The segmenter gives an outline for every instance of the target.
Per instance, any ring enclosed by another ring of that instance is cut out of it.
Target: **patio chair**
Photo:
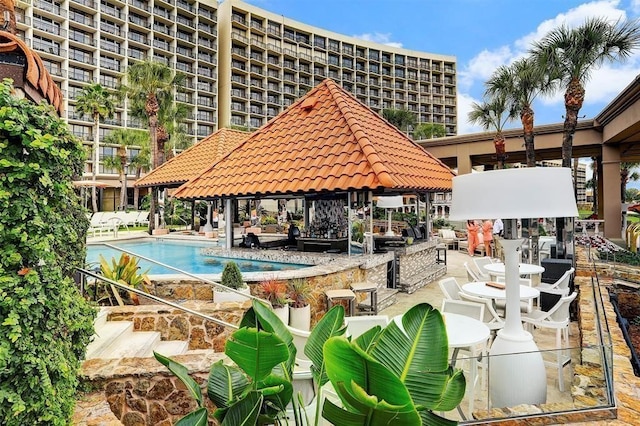
[[[493,263],[492,259],[488,256],[483,256],[485,257],[473,258],[472,260],[477,269],[477,275],[480,279],[480,281],[490,281],[490,277],[484,268],[484,266]]]
[[[494,307],[492,300],[476,296],[470,295],[466,293],[462,292],[460,296],[463,301],[467,301],[484,305],[484,314],[482,320],[490,329],[493,337],[495,337],[496,332],[504,327],[505,323]]]
[[[538,288],[543,289],[567,289],[569,288],[572,276],[576,269],[572,267],[563,273],[564,274],[555,282],[551,284],[543,283],[539,284]]]
[[[453,300],[461,300],[460,293],[462,293],[462,290],[455,277],[451,277],[440,280],[438,284],[446,299]]]
[[[447,245],[447,248],[458,249],[458,245],[460,240],[456,235],[454,230],[450,229],[441,229],[438,231],[438,235],[441,242]]]
[[[469,266],[468,262],[465,262],[464,265],[469,281],[474,281],[478,282],[482,281],[475,271]]]
[[[383,328],[387,326],[389,322],[389,319],[387,315],[371,315],[369,316],[358,316],[346,317],[344,318],[347,329],[347,335],[354,339],[358,337],[375,326],[379,325]]]
[[[578,293],[574,292],[570,295],[560,297],[554,306],[548,311],[537,309],[527,314],[522,316],[522,321],[530,332],[535,328],[547,328],[556,330],[556,361],[552,363],[545,361],[545,363],[553,365],[558,368],[558,386],[560,391],[564,392],[564,385],[563,368],[571,361],[571,357],[567,353],[569,338],[569,324],[570,320],[569,311],[569,307],[571,303],[576,297]],[[563,290],[550,291],[554,293],[562,292]],[[541,296],[543,292],[549,292],[549,290],[541,290]]]

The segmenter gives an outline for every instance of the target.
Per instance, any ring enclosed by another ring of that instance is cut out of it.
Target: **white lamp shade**
[[[377,204],[376,202],[377,207],[384,208],[399,208],[404,206],[403,202],[403,198],[400,194],[399,196],[382,196],[378,197]]]
[[[453,177],[452,198],[450,220],[460,220],[490,218],[512,219],[536,217],[577,217],[578,213],[570,169],[557,167],[538,167],[534,168],[518,168],[489,171]]]

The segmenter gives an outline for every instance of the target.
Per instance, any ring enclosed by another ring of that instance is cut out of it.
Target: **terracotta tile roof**
[[[53,80],[38,54],[31,50],[25,42],[16,35],[4,31],[0,31],[0,53],[11,53],[16,52],[25,56],[26,60],[25,75],[25,80],[45,99],[57,110],[60,115],[62,114],[63,102],[62,93],[60,89]]]
[[[244,142],[199,176],[180,187],[176,193],[179,198],[210,198],[214,197],[295,194],[367,189],[376,190],[385,189],[435,191],[450,190],[454,174],[449,168],[331,80],[327,79],[290,107],[254,133]]]
[[[205,138],[136,181],[134,185],[139,187],[160,186],[176,187],[196,177],[219,159],[246,139],[251,134],[248,132],[224,128],[217,131]]]

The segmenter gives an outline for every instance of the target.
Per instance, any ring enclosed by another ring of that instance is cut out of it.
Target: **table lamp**
[[[450,220],[487,219],[512,219],[538,217],[574,217],[578,215],[570,168],[549,167],[545,168],[513,168],[462,175],[453,178],[452,197]],[[523,329],[521,320],[519,286],[519,260],[518,251],[524,240],[506,238],[500,241],[504,251],[505,263],[506,301],[505,327],[498,332],[489,352],[489,365],[490,395],[492,407],[510,407],[521,404],[541,404],[546,402],[546,374],[544,362],[531,334]]]
[[[387,208],[388,221],[388,225],[387,230],[385,234],[387,236],[394,236],[394,233],[391,228],[391,220],[392,218],[391,209],[404,207],[403,197],[400,195],[396,196],[382,196],[378,197],[377,203],[377,207],[383,208]]]

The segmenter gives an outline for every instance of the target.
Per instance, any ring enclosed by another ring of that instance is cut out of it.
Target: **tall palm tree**
[[[144,100],[144,110],[150,134],[150,147],[152,170],[161,165],[162,158],[158,144],[158,113],[161,104],[173,100],[173,92],[181,88],[185,80],[185,75],[178,73],[174,73],[172,69],[163,64],[147,61],[134,63],[126,71],[124,77],[125,82],[120,87],[121,91],[127,96],[133,108]],[[157,193],[154,189],[150,198],[150,214],[151,218],[149,228],[151,233],[155,226],[155,217],[157,202]]]
[[[520,59],[507,66],[501,66],[497,69],[486,83],[486,93],[490,96],[504,96],[520,116],[523,128],[527,167],[535,167],[534,124],[534,111],[532,107],[533,102],[538,95],[550,92],[553,88],[546,72],[529,57]]]
[[[640,45],[640,28],[636,20],[611,23],[604,18],[591,18],[578,28],[570,29],[564,25],[551,31],[541,40],[534,43],[531,52],[532,57],[542,68],[547,70],[551,78],[558,81],[561,87],[566,87],[564,95],[566,111],[563,131],[562,152],[562,167],[571,167],[573,137],[577,123],[578,115],[585,98],[585,84],[589,81],[592,71],[604,64],[627,59]]]
[[[640,179],[640,174],[639,172],[632,170],[640,167],[640,163],[634,162],[621,162],[621,198],[622,202],[626,202],[626,187],[629,181],[636,181]]]
[[[490,97],[486,97],[484,102],[480,104],[476,103],[472,103],[472,110],[468,113],[468,118],[471,123],[478,124],[482,126],[484,130],[494,130],[495,134],[493,140],[496,153],[497,169],[503,169],[507,156],[505,148],[505,139],[502,132],[507,122],[515,118],[517,114],[513,104],[510,104],[505,95],[499,94]]]
[[[409,129],[415,127],[417,122],[416,115],[412,112],[408,110],[404,109],[383,109],[382,114],[383,117],[402,132],[409,135]]]
[[[131,129],[116,129],[104,138],[104,143],[118,145],[116,157],[108,157],[104,159],[104,166],[115,169],[119,172],[121,183],[120,209],[125,211],[127,203],[127,175],[126,171],[128,166],[137,168],[139,159],[135,157],[130,160],[128,156],[127,147],[133,146],[140,147],[148,146],[149,136],[147,131]],[[133,198],[137,201],[137,195]]]
[[[99,124],[100,118],[112,118],[115,110],[113,94],[98,83],[94,83],[83,88],[76,100],[76,105],[75,110],[82,116],[86,115],[91,117],[93,121],[92,172],[92,180],[96,181],[99,162]],[[98,211],[96,185],[92,186],[92,208],[94,212]]]

